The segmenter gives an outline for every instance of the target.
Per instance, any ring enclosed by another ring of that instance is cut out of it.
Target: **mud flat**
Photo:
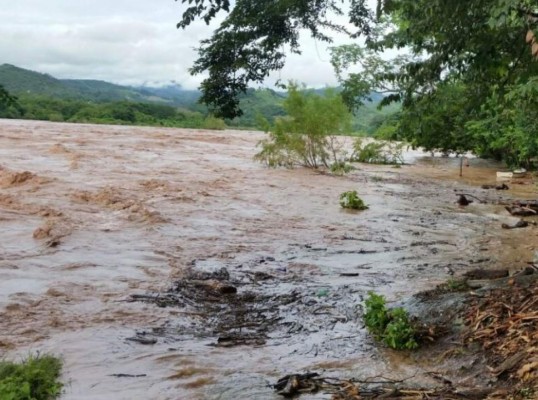
[[[498,200],[534,195],[528,187],[501,192],[482,190],[477,184],[495,183],[495,169],[478,163],[465,171],[464,181],[457,178],[457,164],[428,164],[416,158],[416,165],[397,168],[363,165],[346,177],[334,177],[307,170],[271,170],[251,161],[262,134],[254,132],[185,130],[0,120],[0,355],[12,358],[39,350],[59,354],[65,361],[66,399],[279,399],[270,385],[287,373],[314,371],[341,377],[391,376],[398,379],[423,373],[410,357],[379,348],[362,327],[359,303],[371,289],[396,302],[477,267],[490,269],[509,266],[515,269],[533,258],[538,232],[534,225],[509,231],[500,229],[502,223],[513,225],[518,219],[510,216]],[[345,212],[338,207],[338,194],[356,189],[371,209],[358,213]],[[488,200],[488,204],[456,205],[458,191]]]

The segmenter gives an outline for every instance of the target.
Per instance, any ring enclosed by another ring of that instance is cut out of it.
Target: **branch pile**
[[[475,300],[466,316],[466,322],[468,329],[464,338],[467,343],[479,343],[489,356],[490,370],[493,375],[499,379],[506,380],[518,390],[535,390],[538,386],[538,283],[535,279],[528,285],[515,285],[490,291],[485,298]]]

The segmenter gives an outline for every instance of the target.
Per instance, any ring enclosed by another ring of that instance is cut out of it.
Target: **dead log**
[[[506,206],[505,208],[511,215],[516,216],[533,216],[538,214],[538,212],[533,209],[526,207],[516,205],[512,205],[510,206]]]

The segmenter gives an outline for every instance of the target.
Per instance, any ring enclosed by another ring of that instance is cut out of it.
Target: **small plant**
[[[414,337],[415,331],[410,323],[408,313],[402,308],[394,308],[388,312],[390,321],[385,328],[383,336],[383,342],[393,349],[414,349],[418,347],[418,345]]]
[[[532,399],[535,394],[535,389],[534,389],[530,387],[523,387],[518,390],[518,394],[524,399]]]
[[[369,297],[365,300],[366,311],[364,315],[364,320],[368,330],[378,338],[381,338],[389,321],[388,312],[386,306],[386,302],[384,297],[373,292],[369,292]]]
[[[348,209],[359,210],[364,210],[369,208],[359,196],[358,197],[357,191],[349,191],[341,194],[340,197],[340,203],[341,207]]]
[[[446,287],[447,291],[454,292],[464,291],[468,289],[469,289],[469,287],[466,280],[450,278],[444,285],[441,285]]]
[[[61,393],[63,385],[59,380],[62,364],[58,358],[46,355],[42,356],[38,355],[29,357],[21,363],[16,363],[4,361],[0,363],[0,399],[7,400],[52,400],[58,398]]]
[[[410,322],[408,313],[402,308],[387,309],[386,305],[386,301],[384,297],[373,292],[369,292],[369,296],[365,302],[366,309],[364,316],[364,320],[367,328],[378,340],[382,340],[385,344],[394,349],[414,349],[418,347],[415,337],[415,330]]]

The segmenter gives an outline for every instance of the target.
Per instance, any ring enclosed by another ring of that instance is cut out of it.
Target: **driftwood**
[[[274,387],[278,394],[287,397],[291,397],[297,394],[302,393],[313,393],[317,392],[320,388],[320,382],[312,378],[318,378],[320,374],[314,373],[306,373],[304,374],[299,374],[287,375],[280,379],[278,381],[274,386]]]
[[[504,190],[509,190],[509,187],[504,183],[501,185],[482,185],[481,188],[483,189],[487,189]]]
[[[511,215],[522,216],[533,216],[538,214],[538,200],[519,200],[514,202],[510,205],[506,206],[505,208]]]

